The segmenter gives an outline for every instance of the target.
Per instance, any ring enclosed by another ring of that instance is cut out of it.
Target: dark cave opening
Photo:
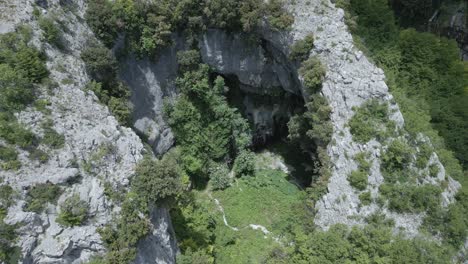
[[[256,152],[267,151],[277,154],[283,158],[285,165],[290,169],[290,180],[304,188],[310,186],[315,174],[314,162],[310,153],[304,151],[299,142],[294,142],[288,139],[288,123],[291,117],[297,114],[303,114],[305,111],[305,103],[302,96],[286,91],[280,87],[271,88],[265,89],[243,86],[235,75],[222,75],[229,90],[226,95],[229,105],[238,109],[244,118],[248,119],[252,133],[252,150]],[[256,89],[260,93],[253,93]]]
[[[230,75],[223,75],[226,85],[229,89],[227,96],[228,103],[239,110],[243,117],[247,119],[251,127],[253,140],[252,148],[256,151],[261,150],[276,142],[287,140],[288,132],[288,128],[287,124],[292,116],[296,114],[302,114],[305,110],[303,97],[286,91],[279,87],[272,89],[268,87],[268,92],[255,93],[250,91],[257,89],[242,89],[242,85],[236,76]]]

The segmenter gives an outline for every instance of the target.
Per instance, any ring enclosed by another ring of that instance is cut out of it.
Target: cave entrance
[[[305,109],[303,97],[286,91],[280,87],[264,89],[260,88],[246,86],[240,83],[236,75],[222,75],[229,90],[227,94],[227,99],[230,106],[238,109],[244,118],[248,120],[252,131],[253,143],[252,149],[256,152],[268,151],[277,155],[281,156],[290,173],[290,180],[301,187],[305,187],[309,186],[314,176],[314,171],[313,162],[309,153],[305,153],[298,142],[291,142],[288,138],[288,122],[293,115],[304,113]]]

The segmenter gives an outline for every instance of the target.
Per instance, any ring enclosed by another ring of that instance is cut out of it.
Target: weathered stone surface
[[[8,0],[0,6],[3,12],[0,18],[1,32],[11,31],[20,22],[30,25],[34,33],[32,43],[45,51],[51,80],[57,83],[57,87],[48,94],[43,86],[40,98],[50,101],[50,115],[41,113],[31,108],[18,114],[18,120],[40,136],[43,132],[41,126],[46,117],[53,121],[53,128],[65,137],[65,144],[63,148],[55,150],[42,145],[38,147],[49,154],[49,160],[44,163],[30,160],[29,152],[19,149],[19,158],[23,165],[19,171],[0,171],[1,178],[18,192],[18,199],[15,205],[10,208],[5,221],[10,224],[20,223],[18,245],[22,252],[22,263],[84,263],[93,255],[105,253],[105,248],[96,229],[111,221],[113,214],[118,212],[119,208],[104,195],[104,182],[109,182],[113,185],[128,187],[130,177],[134,174],[136,164],[142,157],[143,145],[139,137],[129,128],[120,126],[106,107],[99,103],[95,95],[83,89],[89,80],[80,54],[87,42],[93,35],[84,22],[83,17],[86,7],[85,1],[80,0],[62,4],[76,4],[75,12],[66,11],[58,0],[48,0],[48,10],[38,7],[42,13],[54,13],[68,29],[64,34],[66,50],[62,51],[48,44],[43,44],[39,41],[41,32],[32,14],[34,0]],[[146,238],[154,241],[150,253],[145,252],[148,248],[139,249],[139,253],[143,255],[151,254],[152,258],[142,258],[141,263],[174,263],[176,250],[168,213],[165,209],[158,209],[153,213],[154,223],[154,231]],[[23,211],[24,200],[28,189],[36,184],[48,182],[59,184],[64,191],[56,205],[48,204],[46,210],[40,214]],[[80,226],[65,228],[56,223],[56,219],[60,211],[60,205],[65,199],[76,193],[89,204],[89,219]],[[95,155],[102,150],[106,150],[103,155]],[[91,164],[90,168],[85,167],[86,163]]]
[[[366,144],[360,144],[354,141],[347,125],[348,121],[354,114],[353,107],[358,106],[371,99],[375,99],[388,103],[392,113],[390,117],[400,128],[404,125],[403,117],[386,84],[383,70],[377,67],[372,63],[354,46],[352,37],[344,22],[344,13],[342,9],[337,9],[328,1],[318,1],[297,0],[290,8],[295,18],[292,32],[294,40],[303,39],[306,35],[313,33],[315,37],[314,48],[311,55],[317,55],[327,69],[326,79],[323,84],[322,94],[327,98],[332,108],[331,120],[333,124],[334,130],[332,141],[327,150],[332,162],[332,176],[329,181],[328,192],[316,205],[317,212],[315,223],[325,229],[336,223],[343,223],[348,225],[363,224],[363,218],[373,213],[380,211],[395,220],[395,230],[402,228],[409,235],[413,236],[418,234],[418,229],[422,221],[422,215],[397,214],[390,212],[374,203],[369,206],[360,206],[359,192],[352,188],[346,178],[353,170],[357,169],[357,165],[353,158],[357,153],[365,151],[369,153],[372,164],[369,177],[369,184],[367,188],[375,199],[378,195],[378,188],[383,181],[383,177],[380,170],[381,143],[372,140]],[[458,188],[454,182],[444,193],[444,205],[453,200],[454,194]],[[445,179],[445,171],[434,153],[431,163],[436,163],[441,169],[437,180],[432,184],[440,184],[441,180]],[[454,181],[448,176],[450,182]]]

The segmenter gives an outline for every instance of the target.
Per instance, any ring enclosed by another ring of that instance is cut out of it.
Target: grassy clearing
[[[279,233],[282,227],[287,225],[289,218],[294,215],[293,211],[294,205],[299,204],[303,201],[303,195],[297,186],[287,180],[288,175],[280,171],[267,169],[256,172],[255,177],[245,177],[240,179],[229,188],[223,191],[217,191],[213,193],[213,197],[218,199],[223,206],[228,223],[233,226],[241,228],[250,224],[256,224],[264,226],[273,233]]]

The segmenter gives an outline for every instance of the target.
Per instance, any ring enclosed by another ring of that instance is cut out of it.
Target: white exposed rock
[[[328,100],[332,109],[331,120],[335,129],[331,140],[337,144],[328,146],[328,153],[331,159],[332,173],[328,186],[328,192],[316,205],[317,212],[315,223],[325,229],[336,223],[343,223],[348,225],[363,224],[363,218],[375,212],[383,211],[390,218],[394,218],[396,229],[403,229],[405,233],[411,236],[418,234],[418,229],[422,221],[422,215],[412,215],[391,213],[374,204],[360,208],[358,194],[349,184],[346,177],[358,167],[353,158],[358,152],[367,151],[373,164],[370,171],[368,188],[375,199],[377,197],[379,184],[383,183],[383,177],[380,171],[380,143],[373,140],[367,144],[361,144],[354,142],[347,126],[348,121],[354,114],[353,107],[361,105],[368,100],[373,99],[389,103],[391,112],[390,119],[396,123],[398,128],[402,128],[404,124],[403,117],[387,87],[383,70],[373,64],[354,46],[352,37],[344,22],[344,11],[336,8],[328,1],[319,1],[297,0],[289,7],[295,18],[292,32],[295,40],[303,39],[306,35],[313,33],[315,37],[314,47],[312,54],[318,56],[327,69],[327,74],[323,86],[322,93]],[[457,189],[455,181],[447,177],[452,184],[444,193],[445,201],[451,200]],[[438,176],[441,180],[445,178],[445,173],[442,166],[434,153],[433,161],[442,169]]]
[[[143,145],[139,137],[129,128],[120,126],[107,108],[99,103],[93,94],[83,90],[89,79],[79,54],[93,34],[83,21],[83,16],[86,9],[85,0],[72,1],[76,7],[74,12],[68,11],[61,6],[59,0],[49,0],[47,12],[59,14],[59,18],[66,26],[69,33],[64,33],[67,51],[63,52],[45,43],[44,48],[48,58],[47,65],[50,72],[50,78],[59,84],[50,94],[44,93],[40,97],[50,102],[50,118],[53,122],[53,128],[65,137],[65,146],[57,150],[49,149],[45,146],[39,146],[49,154],[49,160],[43,164],[36,161],[30,161],[27,151],[20,150],[21,169],[17,171],[0,171],[0,176],[19,193],[17,204],[9,208],[6,222],[10,224],[20,223],[18,245],[22,252],[22,263],[82,263],[88,261],[91,256],[104,253],[105,249],[97,229],[110,221],[113,214],[120,210],[104,194],[104,182],[109,182],[114,185],[128,186],[130,177],[134,174],[136,164],[142,157]],[[154,241],[151,248],[143,247],[138,249],[139,259],[134,263],[175,263],[176,247],[167,210],[158,208],[152,215],[154,230],[146,239]],[[32,15],[33,0],[8,0],[1,5],[0,32],[12,31],[19,22],[26,23],[32,27],[34,32],[33,43],[39,47],[40,30]],[[49,204],[43,214],[22,211],[26,190],[36,184],[47,182],[58,184],[65,190],[56,205]],[[59,204],[74,193],[89,204],[89,219],[81,226],[63,228],[56,221],[60,208]],[[41,125],[45,116],[31,108],[18,114],[18,120],[40,136],[42,132]],[[109,152],[95,160],[94,154],[104,146],[109,146]],[[90,172],[82,166],[87,162],[92,162],[93,167]]]

